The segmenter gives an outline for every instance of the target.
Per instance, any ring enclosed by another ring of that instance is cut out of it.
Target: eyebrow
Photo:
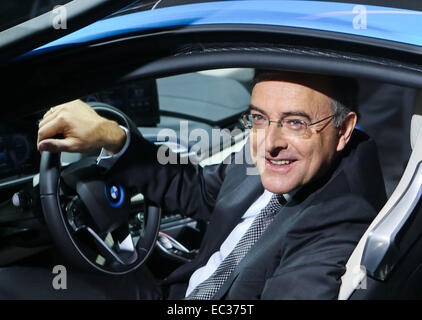
[[[303,111],[291,111],[287,112],[283,112],[282,115],[283,118],[289,116],[298,116],[303,117],[309,120],[310,121],[312,121],[310,115]],[[254,110],[264,114],[268,116],[268,115],[265,111],[258,107],[252,104],[250,104],[249,107],[249,111]]]

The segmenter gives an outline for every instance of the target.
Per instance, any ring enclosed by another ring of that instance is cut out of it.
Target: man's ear
[[[357,115],[355,112],[351,112],[349,113],[348,113],[345,119],[341,125],[338,134],[339,134],[336,151],[340,151],[344,149],[350,139],[352,133],[356,125],[357,121]]]

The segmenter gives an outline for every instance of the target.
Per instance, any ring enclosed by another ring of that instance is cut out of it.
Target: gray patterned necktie
[[[186,299],[189,300],[210,300],[218,291],[236,267],[255,243],[267,227],[272,221],[275,215],[286,202],[284,198],[281,194],[274,194],[271,198],[269,202],[256,217],[249,228],[236,245],[234,249],[230,253],[221,263],[212,275],[197,286]]]

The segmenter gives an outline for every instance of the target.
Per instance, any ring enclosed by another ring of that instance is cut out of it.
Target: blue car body
[[[242,1],[208,2],[184,5],[131,13],[104,19],[96,22],[86,27],[27,53],[27,56],[55,50],[59,48],[136,33],[144,33],[165,28],[173,28],[191,26],[239,25],[267,26],[297,28],[335,34],[339,39],[343,36],[352,36],[361,37],[361,43],[371,39],[384,40],[393,43],[415,46],[417,51],[422,47],[422,12],[402,9],[334,2],[310,1],[249,0]]]

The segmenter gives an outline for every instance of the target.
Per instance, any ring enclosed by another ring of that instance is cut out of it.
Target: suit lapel
[[[273,221],[258,240],[248,253],[242,260],[230,276],[212,299],[221,299],[226,293],[232,285],[233,281],[237,278],[240,272],[252,262],[257,260],[262,250],[268,250],[268,248],[275,247],[279,248],[283,236],[289,228],[295,216],[301,212],[311,202],[315,195],[313,194],[304,201],[301,201],[300,197],[294,197],[284,206],[279,211]]]
[[[207,228],[207,232],[205,236],[203,246],[200,250],[203,256],[208,256],[218,250],[222,243],[238,223],[240,219],[251,205],[264,191],[259,175],[252,175],[248,176],[234,173],[230,175],[232,180],[219,200],[216,204],[211,221]],[[246,167],[242,166],[244,170]]]

